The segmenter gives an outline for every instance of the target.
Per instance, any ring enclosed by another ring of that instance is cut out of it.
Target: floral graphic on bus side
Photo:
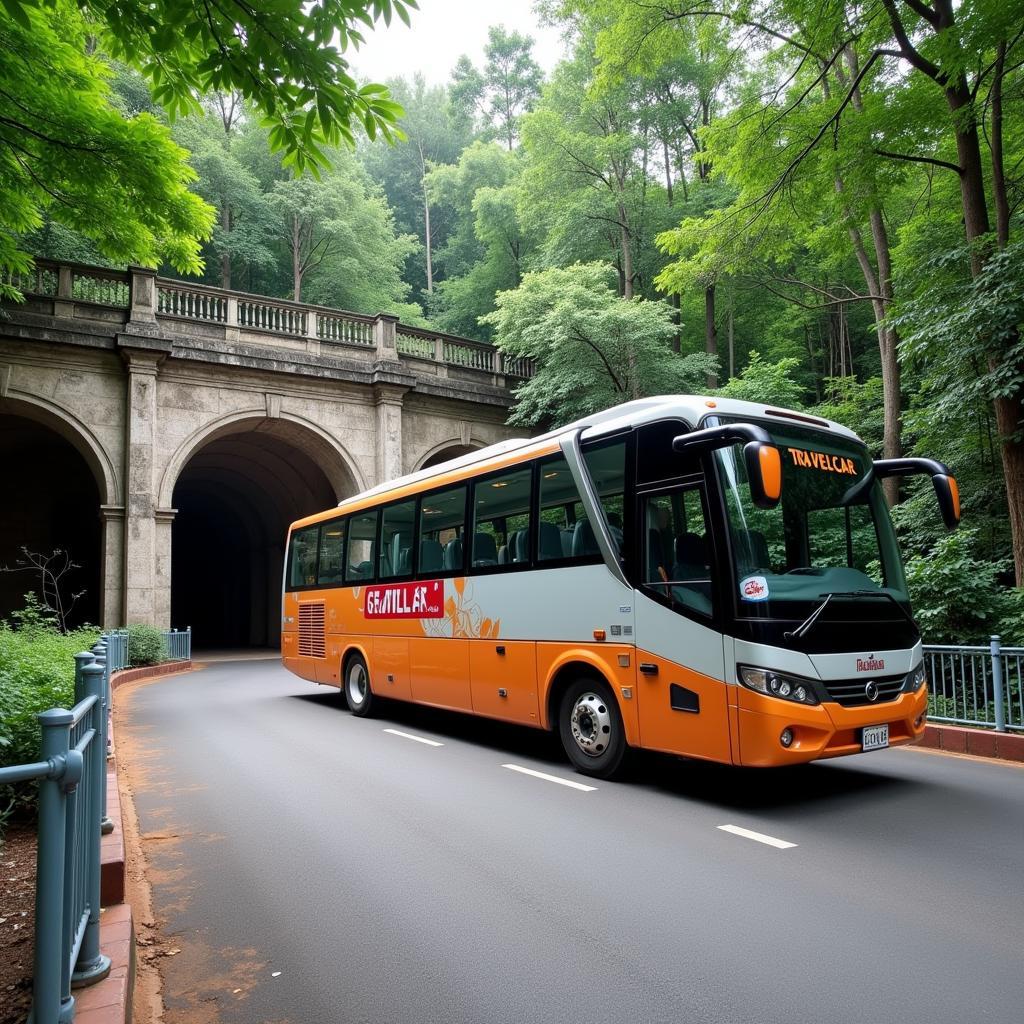
[[[472,582],[462,577],[452,578],[453,592],[445,601],[445,617],[436,619],[420,619],[424,634],[429,637],[488,639],[498,638],[500,631],[500,619],[493,620],[485,615],[480,605],[475,602]]]

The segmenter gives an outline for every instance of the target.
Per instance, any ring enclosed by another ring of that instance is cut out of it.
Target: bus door
[[[715,627],[712,543],[704,484],[697,478],[693,482],[655,488],[638,495],[636,561],[637,588],[635,614],[637,689],[641,744],[648,748],[729,762],[731,757],[722,632]]]

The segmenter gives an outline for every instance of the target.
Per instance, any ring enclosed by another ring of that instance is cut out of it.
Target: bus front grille
[[[325,606],[323,602],[311,602],[299,604],[299,634],[298,651],[300,656],[321,658],[325,657]]]
[[[824,681],[824,685],[833,701],[844,707],[851,707],[890,702],[898,697],[903,685],[904,676],[879,677],[851,680]],[[873,701],[868,695],[867,686],[872,681],[877,689],[877,695]]]

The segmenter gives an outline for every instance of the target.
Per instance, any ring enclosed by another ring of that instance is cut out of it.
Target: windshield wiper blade
[[[815,608],[804,622],[794,630],[785,632],[784,639],[802,639],[813,627],[822,613],[833,597],[860,597],[883,598],[892,602],[908,622],[916,628],[916,625],[910,615],[893,595],[884,590],[862,590],[828,592],[821,603]]]
[[[801,638],[807,634],[814,625],[835,594],[830,591],[824,599],[811,613],[804,621],[803,623],[794,630],[784,632],[784,638],[787,639]]]

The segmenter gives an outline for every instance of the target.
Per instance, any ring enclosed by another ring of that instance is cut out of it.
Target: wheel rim
[[[600,757],[607,749],[612,737],[612,720],[610,710],[605,700],[596,693],[586,692],[579,696],[573,706],[570,717],[570,725],[573,738],[580,751],[591,757]]]
[[[356,705],[360,705],[365,701],[368,689],[366,671],[363,665],[357,662],[350,669],[348,675],[348,695],[350,702]]]

